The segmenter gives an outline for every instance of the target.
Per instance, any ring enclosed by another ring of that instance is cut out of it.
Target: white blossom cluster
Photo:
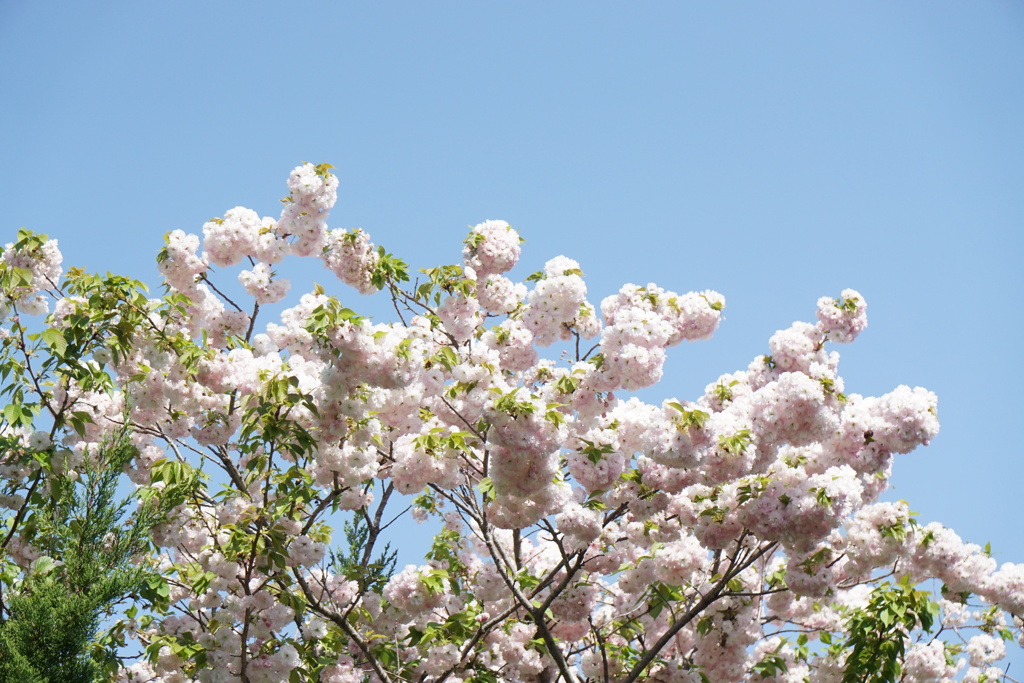
[[[941,639],[910,632],[902,668],[904,681],[995,680],[1008,640],[1024,638],[1024,564],[1002,564],[942,525],[918,523],[905,503],[880,502],[895,458],[930,442],[939,432],[936,395],[903,385],[877,398],[846,392],[833,342],[850,343],[866,328],[866,302],[854,289],[817,301],[817,322],[796,322],[769,338],[765,355],[709,384],[701,397],[648,403],[629,393],[659,383],[671,346],[710,338],[721,323],[726,299],[713,290],[680,294],[654,285],[628,284],[594,305],[579,262],[559,255],[523,283],[509,275],[521,257],[520,235],[502,220],[472,227],[458,263],[428,272],[429,281],[407,292],[392,259],[363,231],[328,228],[339,182],[325,165],[304,164],[291,172],[285,209],[276,221],[239,206],[203,225],[203,237],[169,232],[158,264],[171,295],[119,303],[118,315],[138,317],[129,344],[110,334],[95,343],[89,363],[112,381],[109,386],[68,372],[43,397],[53,414],[85,416],[78,427],[48,431],[4,424],[2,435],[27,453],[50,452],[53,476],[67,476],[127,417],[138,453],[125,471],[143,495],[174,504],[153,535],[168,602],[130,632],[152,655],[122,668],[116,680],[137,682],[424,681],[841,681],[848,651],[836,647],[853,616],[868,608],[877,584],[941,582]],[[273,322],[256,325],[259,306],[284,300],[290,285],[271,268],[287,257],[313,257],[356,292],[390,295],[400,320],[375,324],[342,306],[332,286],[303,294]],[[375,577],[373,563],[394,507],[444,524],[425,563]],[[61,259],[54,240],[29,250],[6,246],[2,264],[31,274],[5,294],[8,309],[41,314],[40,292],[57,289]],[[39,460],[4,456],[0,473],[8,483],[0,507],[20,511]],[[351,510],[371,531],[354,566],[335,561],[342,542],[328,514]],[[211,271],[248,264],[237,276],[250,299],[251,313],[229,306],[210,281]],[[70,334],[90,299],[60,295],[47,325]],[[26,570],[41,556],[28,534],[12,533],[4,552]],[[218,486],[187,474],[214,467]],[[540,351],[553,345],[562,355],[544,359]]]

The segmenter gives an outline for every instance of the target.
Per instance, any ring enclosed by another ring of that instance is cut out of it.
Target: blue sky
[[[726,320],[714,341],[674,348],[662,386],[644,398],[694,398],[720,374],[745,367],[776,330],[813,317],[816,299],[852,286],[868,299],[870,327],[854,345],[839,348],[848,392],[882,394],[903,383],[937,392],[943,431],[931,446],[896,460],[893,497],[906,498],[924,521],[940,520],[976,543],[991,541],[998,560],[1024,562],[1024,454],[1020,403],[1024,229],[1024,4],[1011,1],[688,3],[309,2],[36,3],[2,0],[0,7],[0,194],[8,242],[21,226],[59,238],[67,264],[128,274],[156,284],[154,256],[167,230],[201,231],[202,222],[240,204],[276,216],[288,171],[302,160],[334,163],[342,185],[331,227],[359,227],[416,268],[456,261],[467,226],[493,217],[510,221],[526,238],[520,277],[561,253],[580,260],[595,302],[627,282],[652,283],[677,291],[716,289],[727,297]],[[346,304],[361,310],[387,310],[345,291]]]

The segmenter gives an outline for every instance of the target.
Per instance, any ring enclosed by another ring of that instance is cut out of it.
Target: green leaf
[[[751,430],[747,429],[742,429],[730,436],[720,435],[718,439],[718,444],[721,449],[732,455],[738,455],[744,453],[746,449],[750,444],[752,439]]]
[[[33,572],[41,575],[45,575],[55,569],[59,565],[50,557],[45,555],[36,559],[32,564]]]
[[[613,453],[614,449],[611,445],[607,444],[596,445],[595,443],[582,439],[582,443],[586,445],[586,448],[579,449],[579,452],[586,455],[588,460],[594,464],[599,464],[605,454]]]
[[[487,502],[493,501],[495,497],[495,493],[493,481],[490,477],[483,477],[475,488],[481,495],[484,501]]]
[[[6,405],[3,412],[4,416],[9,424],[14,425],[18,424],[20,421],[22,413],[22,409],[20,405],[16,403]]]
[[[63,357],[67,349],[68,344],[63,334],[60,330],[53,328],[48,328],[42,332],[42,339],[53,352],[59,357]]]

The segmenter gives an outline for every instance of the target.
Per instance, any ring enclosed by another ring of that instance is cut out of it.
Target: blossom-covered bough
[[[590,301],[579,263],[560,255],[521,284],[505,277],[520,257],[521,239],[504,221],[481,222],[464,241],[461,263],[431,268],[413,283],[403,262],[371,244],[368,233],[327,228],[338,185],[328,166],[302,165],[290,174],[285,209],[277,220],[239,207],[203,226],[204,239],[175,230],[157,258],[167,294],[155,299],[132,280],[71,270],[63,281],[57,242],[25,231],[3,251],[3,420],[4,590],[11,591],[39,565],[30,522],[49,485],[74,474],[94,446],[127,423],[137,454],[127,471],[141,501],[156,501],[167,514],[152,531],[154,575],[134,606],[103,639],[118,681],[268,682],[724,681],[1002,680],[1006,642],[1022,641],[1024,565],[1003,564],[938,524],[920,525],[904,503],[880,502],[894,457],[927,443],[939,431],[934,394],[904,385],[879,398],[846,393],[833,344],[852,342],[866,325],[866,301],[853,289],[817,301],[817,319],[777,332],[747,369],[722,376],[697,397],[649,404],[627,394],[658,383],[669,346],[712,337],[725,303],[718,292],[673,293],[654,285],[629,285],[597,304]],[[260,307],[282,301],[290,288],[272,266],[294,257],[315,258],[356,291],[391,296],[396,322],[374,323],[341,304],[342,287],[315,287],[271,324],[256,325]],[[392,573],[384,547],[391,522],[411,502],[415,517],[437,517],[440,529],[423,564]],[[328,525],[350,510],[362,532],[344,563]],[[237,264],[248,301],[223,293],[211,276]],[[537,352],[550,346],[560,351],[552,361]]]

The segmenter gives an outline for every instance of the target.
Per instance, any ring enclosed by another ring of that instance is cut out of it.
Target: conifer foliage
[[[0,629],[0,681],[37,681],[41,683],[90,683],[118,668],[117,646],[123,643],[123,635],[108,631],[101,640],[97,638],[101,623],[115,614],[123,602],[138,598],[152,572],[148,562],[149,530],[155,518],[153,505],[146,505],[129,515],[136,502],[129,498],[118,500],[118,483],[124,466],[138,454],[123,431],[86,456],[76,479],[54,476],[49,494],[25,523],[25,531],[40,554],[32,563],[30,573],[7,591]]]

